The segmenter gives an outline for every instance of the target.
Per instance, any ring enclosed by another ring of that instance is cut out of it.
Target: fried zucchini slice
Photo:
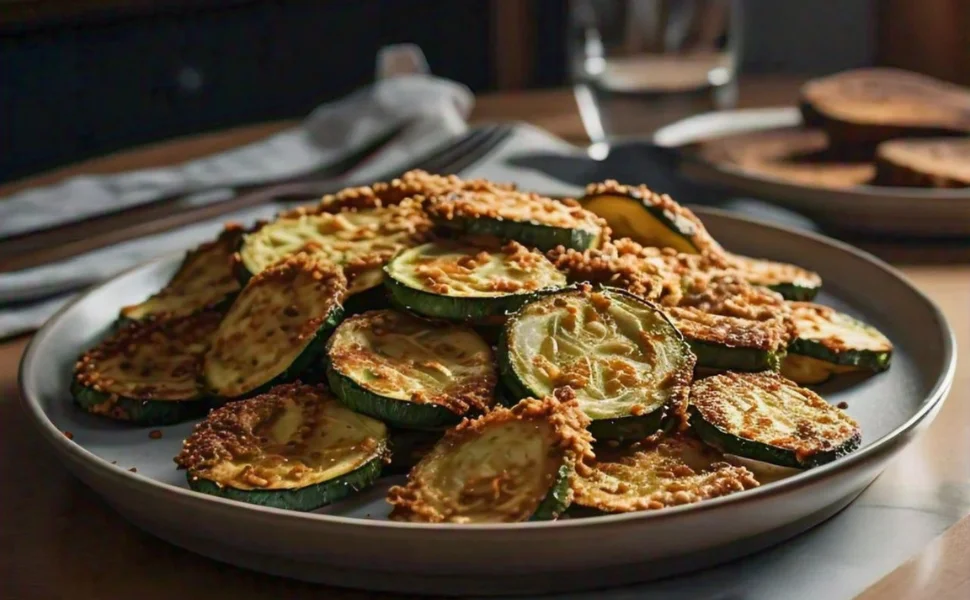
[[[697,359],[697,367],[718,370],[758,371],[778,371],[786,354],[788,328],[782,319],[760,321],[713,314],[691,307],[670,307],[664,309],[676,327],[684,336]]]
[[[590,431],[597,440],[637,441],[684,418],[695,359],[683,337],[656,306],[622,290],[605,288],[597,291],[586,285],[574,290],[552,294],[526,305],[506,323],[499,345],[500,374],[505,388],[513,398],[542,397],[563,386],[573,388],[580,407],[591,420]]]
[[[882,372],[890,367],[893,346],[889,339],[875,328],[843,313],[822,305],[804,302],[790,302],[796,334],[788,349],[791,360],[786,360],[782,367],[786,375],[800,383],[818,383],[837,373],[860,371]]]
[[[512,241],[504,245],[474,245],[441,240],[405,250],[393,258],[385,267],[385,283],[394,303],[411,311],[428,317],[484,324],[502,323],[508,315],[539,294],[566,286],[566,278],[540,253]]]
[[[423,241],[431,225],[417,200],[405,199],[398,204],[337,212],[290,212],[244,236],[237,261],[240,278],[244,281],[284,258],[301,251],[316,255],[343,268],[348,281],[348,295],[359,294],[380,285],[382,278],[381,266],[398,251]]]
[[[585,475],[577,477],[575,503],[603,512],[614,513],[653,510],[697,502],[754,488],[759,485],[752,472],[741,466],[736,466],[726,462],[722,454],[686,432],[663,437],[657,436],[624,448],[596,448],[596,461]]]
[[[195,491],[259,505],[298,511],[315,510],[370,486],[377,480],[387,457],[388,429],[379,421],[352,411],[333,398],[321,387],[294,383],[275,387],[263,394],[213,410],[185,441],[175,461],[186,473],[189,487]]]
[[[214,337],[212,346],[205,357],[204,376],[207,387],[214,395],[228,399],[257,393],[274,384],[294,379],[323,355],[326,339],[344,315],[340,302],[346,291],[345,279],[339,268],[313,255],[298,253],[259,273],[249,281],[226,315]]]
[[[233,272],[231,258],[241,239],[243,228],[230,224],[216,240],[203,244],[187,253],[177,271],[164,288],[141,303],[123,307],[120,312],[122,320],[141,320],[149,318],[177,318],[205,310],[218,310],[226,308],[241,288]]]
[[[670,196],[657,194],[645,186],[635,186],[621,185],[613,179],[600,183],[594,183],[587,186],[585,195],[579,202],[587,210],[603,218],[617,237],[627,237],[645,246],[668,247],[680,252],[695,254],[702,253],[717,253],[722,251],[721,247],[707,231],[700,219],[691,211],[674,201]]]
[[[566,391],[561,400],[552,395],[542,399],[525,399],[511,408],[499,407],[474,420],[466,420],[446,434],[409,474],[407,484],[390,488],[387,499],[393,507],[390,518],[397,521],[468,523],[491,523],[554,519],[568,507],[573,497],[571,482],[578,465],[592,458],[590,434],[585,430],[589,420]]]
[[[806,301],[813,299],[821,289],[822,281],[820,276],[816,273],[791,264],[747,257],[729,253],[726,258],[731,269],[737,270],[746,281],[754,285],[765,287],[778,293],[787,300]]]
[[[785,467],[808,468],[830,462],[855,450],[861,443],[861,431],[855,420],[814,393],[777,374],[769,373],[725,373],[699,380],[693,383],[690,400],[690,418],[693,429],[705,442],[726,453]]]
[[[332,390],[348,407],[381,420],[392,426],[407,428],[436,428],[457,423],[464,415],[486,411],[494,402],[494,391],[497,380],[491,347],[472,329],[462,326],[432,322],[393,310],[379,310],[349,318],[339,325],[327,345],[327,376]]]
[[[82,354],[75,366],[71,390],[76,403],[87,412],[139,425],[167,425],[204,415],[208,407],[205,392],[199,382],[203,358],[222,318],[218,312],[208,311],[173,319],[133,322],[125,325],[95,347]]]
[[[425,205],[425,210],[437,226],[471,235],[493,236],[503,240],[511,240],[546,251],[560,246],[581,250],[599,246],[608,236],[608,229],[604,220],[585,210],[574,200],[556,200],[533,193],[513,192],[501,190],[483,190],[479,191],[458,191],[432,197]]]

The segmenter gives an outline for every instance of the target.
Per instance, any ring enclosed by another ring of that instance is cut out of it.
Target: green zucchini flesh
[[[106,417],[139,425],[167,425],[204,415],[208,407],[205,390],[199,383],[202,359],[220,323],[221,313],[206,311],[179,318],[156,321],[133,322],[125,325],[95,347],[82,355],[77,362],[71,389],[76,403],[88,412]]]
[[[499,347],[500,373],[505,388],[515,398],[546,395],[565,385],[573,389],[580,407],[591,420],[590,431],[597,440],[606,439],[624,441],[639,440],[684,417],[695,360],[685,340],[662,312],[654,305],[622,290],[606,288],[595,290],[588,285],[577,289],[548,295],[523,307],[506,324]]]
[[[334,393],[350,408],[379,419],[394,427],[432,429],[457,423],[464,415],[485,412],[494,402],[494,390],[497,380],[491,347],[472,329],[464,326],[437,323],[392,310],[378,310],[349,318],[339,325],[327,345],[328,380]]]
[[[479,191],[458,191],[431,197],[424,208],[437,226],[472,235],[491,236],[505,240],[511,240],[545,251],[561,246],[578,250],[597,247],[603,242],[607,234],[605,221],[586,210],[573,200],[556,200],[535,194],[503,190],[483,190]]]
[[[476,245],[440,240],[403,251],[385,265],[385,284],[394,303],[412,312],[428,317],[482,324],[504,323],[506,316],[540,294],[566,286],[566,278],[540,253],[512,241],[504,245]]]
[[[713,314],[691,307],[670,307],[665,310],[677,328],[684,336],[697,358],[697,367],[716,370],[761,371],[778,371],[786,354],[787,327],[781,318],[761,321]]]
[[[692,388],[690,402],[691,427],[704,441],[723,452],[784,467],[807,468],[830,462],[856,449],[861,444],[861,432],[857,423],[849,416],[814,393],[779,375],[771,373],[724,373],[696,381]]]
[[[653,510],[697,502],[754,488],[760,484],[747,468],[728,463],[720,452],[706,445],[688,432],[653,438],[630,446],[615,448],[596,448],[596,462],[577,479],[575,503],[601,512],[612,513]]]
[[[185,441],[175,463],[186,470],[189,487],[200,492],[249,503],[297,511],[310,511],[334,502],[369,486],[379,477],[387,455],[388,432],[384,424],[372,418],[353,412],[328,394],[324,388],[296,383],[278,386],[259,396],[225,405],[212,411]]]
[[[889,369],[893,348],[889,339],[875,328],[829,307],[805,302],[791,302],[791,306],[796,335],[788,350],[790,354],[808,357],[839,367],[878,372]]]
[[[288,258],[254,276],[239,295],[222,322],[205,357],[204,372],[205,383],[213,395],[226,399],[237,398],[263,391],[274,384],[294,379],[323,355],[326,339],[342,318],[343,311],[340,302],[346,290],[344,277],[339,269],[316,256],[300,253]]]
[[[805,301],[813,299],[821,288],[822,282],[821,277],[816,273],[795,265],[732,254],[728,254],[726,258],[730,268],[738,271],[745,280],[752,284],[768,288],[781,294],[786,300]]]
[[[339,212],[300,213],[293,212],[264,225],[243,237],[239,253],[240,278],[244,281],[286,257],[301,251],[314,254],[343,268],[348,281],[348,295],[357,295],[381,284],[381,267],[395,252],[418,243],[426,234],[431,225],[417,201],[406,200],[394,205]]]
[[[680,252],[693,254],[722,251],[721,247],[707,231],[700,219],[690,210],[682,206],[666,195],[660,195],[643,186],[627,186],[611,180],[600,183],[590,184],[580,202],[585,209],[605,219],[614,235],[618,237],[627,237],[645,246],[668,247]]]
[[[406,485],[391,487],[387,500],[394,507],[390,516],[392,520],[418,522],[488,523],[554,519],[567,508],[573,496],[570,484],[577,463],[591,458],[590,435],[584,430],[588,420],[574,401],[562,402],[552,396],[542,399],[525,399],[511,408],[499,407],[474,420],[467,420],[448,432],[411,471]]]
[[[205,310],[219,310],[228,305],[241,287],[234,274],[230,258],[236,250],[242,235],[242,230],[237,226],[227,226],[222,234],[215,240],[202,245],[187,253],[177,271],[163,289],[139,304],[126,306],[121,309],[121,319],[126,320],[141,320],[149,318],[177,318]]]

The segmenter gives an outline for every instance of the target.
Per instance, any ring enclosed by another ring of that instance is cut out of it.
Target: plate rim
[[[679,156],[687,163],[702,166],[732,177],[784,187],[794,193],[812,193],[827,192],[870,200],[875,199],[918,202],[933,201],[970,201],[970,188],[944,189],[895,186],[877,186],[866,184],[837,188],[829,188],[796,183],[780,177],[752,172],[728,163],[717,163],[703,159],[694,153],[678,152]],[[799,108],[794,106],[776,106],[710,111],[693,115],[663,126],[648,137],[651,142],[663,147],[680,150],[682,145],[695,143],[704,139],[715,139],[686,135],[678,131],[691,123],[719,117],[728,118],[733,115],[748,116],[762,116],[775,121],[771,127],[754,127],[736,130],[735,134],[773,129],[779,127],[793,127],[802,125],[803,121]],[[670,141],[664,139],[673,138],[677,141]]]
[[[113,465],[67,438],[52,422],[25,383],[25,374],[40,359],[34,355],[48,342],[52,327],[64,314],[102,288],[121,278],[155,263],[170,261],[185,252],[169,253],[134,266],[84,291],[59,310],[34,334],[22,355],[18,370],[18,384],[20,403],[43,438],[52,445],[65,462],[78,463],[101,476],[112,479],[129,488],[197,506],[217,506],[236,515],[291,520],[313,526],[353,527],[392,532],[437,532],[443,535],[453,532],[475,535],[511,533],[535,530],[543,531],[580,527],[607,527],[642,521],[674,520],[689,515],[772,498],[814,485],[873,460],[907,442],[923,421],[937,410],[945,400],[955,375],[957,352],[955,336],[952,327],[936,303],[914,285],[898,270],[875,256],[844,242],[816,233],[785,226],[719,209],[699,206],[697,211],[702,218],[705,214],[778,230],[816,244],[830,246],[853,255],[890,275],[904,285],[930,309],[941,329],[945,365],[919,408],[902,424],[865,447],[833,462],[806,471],[796,476],[745,492],[663,510],[612,514],[580,519],[494,524],[417,523],[364,519],[327,514],[292,511],[234,501],[200,493],[156,480]]]

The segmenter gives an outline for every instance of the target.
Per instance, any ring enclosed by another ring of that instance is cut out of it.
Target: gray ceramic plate
[[[730,164],[714,164],[689,156],[682,168],[686,174],[699,180],[753,195],[803,213],[838,230],[877,234],[924,236],[970,236],[970,189],[933,189],[860,185],[849,188],[835,189],[801,185],[764,175],[755,174]],[[678,147],[716,137],[753,131],[801,126],[802,120],[797,107],[783,107],[711,112],[691,117],[666,126],[654,133],[653,141],[661,146]]]
[[[151,440],[146,429],[124,427],[80,412],[71,403],[68,387],[74,358],[110,326],[121,305],[138,301],[161,286],[177,265],[177,256],[151,262],[96,288],[55,316],[35,337],[24,356],[20,376],[26,410],[69,469],[106,499],[121,515],[148,532],[189,550],[251,569],[337,585],[404,592],[483,594],[529,593],[611,586],[673,574],[728,560],[780,542],[829,517],[853,500],[935,414],[941,405],[953,377],[955,352],[952,334],[937,307],[890,268],[860,251],[821,237],[786,230],[708,210],[699,212],[715,236],[731,250],[800,264],[820,272],[826,281],[821,301],[868,320],[886,332],[898,348],[890,371],[870,378],[843,380],[820,390],[831,402],[848,402],[848,412],[860,421],[865,436],[862,449],[839,461],[751,491],[695,505],[658,511],[537,523],[484,526],[403,524],[385,521],[384,486],[315,514],[288,512],[217,499],[189,491],[172,461],[191,424],[163,428],[163,438]]]

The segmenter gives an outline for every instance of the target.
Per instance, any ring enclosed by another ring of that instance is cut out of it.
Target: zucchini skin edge
[[[427,317],[476,324],[494,324],[494,317],[506,317],[531,301],[549,293],[560,291],[563,287],[551,287],[531,292],[495,297],[451,297],[413,288],[394,279],[385,268],[385,276],[384,283],[394,304],[410,312]]]
[[[555,520],[568,508],[572,501],[571,482],[574,472],[573,466],[569,464],[563,464],[558,471],[555,481],[530,518],[529,521]]]
[[[243,490],[221,485],[209,480],[186,473],[189,488],[197,492],[252,504],[294,511],[312,511],[347,497],[374,484],[381,475],[384,460],[378,455],[356,469],[336,478],[301,488],[285,490]]]
[[[118,411],[116,415],[91,412],[92,407],[109,402],[109,394],[81,385],[74,380],[70,388],[75,403],[88,413],[121,422],[142,426],[160,426],[171,425],[205,416],[212,406],[205,397],[189,400],[144,400],[121,396],[112,403]]]
[[[803,469],[819,466],[831,462],[856,450],[861,444],[861,433],[857,430],[855,434],[834,450],[814,454],[801,461],[797,457],[794,451],[742,438],[728,432],[706,421],[697,409],[692,404],[689,408],[690,425],[697,435],[707,444],[726,454],[731,454],[780,466]]]
[[[554,249],[560,245],[570,249],[582,251],[598,246],[603,232],[594,232],[579,228],[558,227],[535,222],[504,220],[485,217],[475,218],[458,217],[453,219],[435,219],[434,223],[436,227],[444,231],[461,232],[472,235],[492,236],[506,240],[513,240],[527,246],[532,246],[544,252]]]
[[[778,371],[786,352],[748,348],[740,348],[724,346],[688,339],[688,344],[697,358],[696,366],[713,369],[747,371],[751,372],[764,371]]]
[[[813,340],[803,339],[794,339],[789,346],[788,353],[805,356],[837,365],[855,367],[876,372],[882,372],[890,368],[892,351],[882,352],[867,350],[848,350],[844,352],[836,352]]]
[[[389,426],[404,429],[437,430],[459,423],[463,416],[452,412],[443,406],[430,403],[426,404],[416,404],[408,401],[385,397],[368,390],[346,375],[337,370],[327,361],[327,379],[330,389],[341,402],[350,409],[385,422]]]

